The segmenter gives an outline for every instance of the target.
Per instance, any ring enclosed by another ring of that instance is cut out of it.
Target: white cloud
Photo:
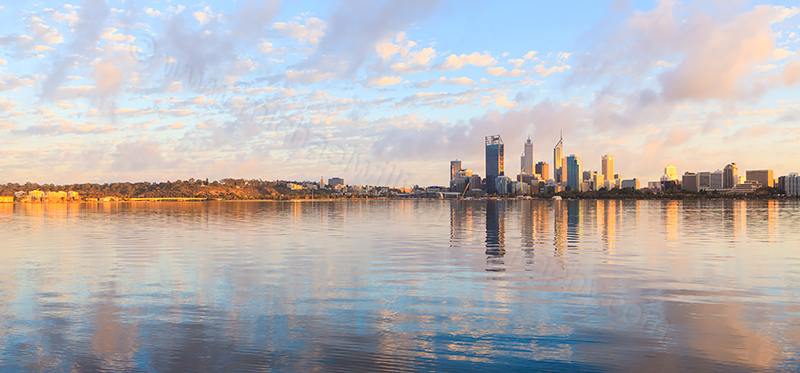
[[[33,34],[35,40],[49,45],[63,42],[63,37],[59,31],[56,28],[48,26],[43,23],[43,20],[37,17],[31,17],[26,28]]]
[[[466,77],[454,78],[448,79],[444,77],[439,77],[438,82],[445,84],[455,85],[462,86],[472,86],[476,85],[476,82],[471,79]]]
[[[215,18],[222,19],[222,14],[215,15],[211,10],[210,6],[206,6],[203,10],[193,13],[194,18],[202,25],[206,24]]]
[[[530,60],[534,59],[536,55],[539,52],[534,51],[530,51],[526,53],[523,58],[526,59]]]
[[[789,57],[798,54],[795,52],[789,51],[785,49],[781,48],[777,48],[772,51],[771,60],[774,61],[779,61]]]
[[[526,71],[519,69],[514,69],[510,71],[503,67],[488,67],[486,70],[487,73],[494,76],[514,77],[517,76],[524,75]]]
[[[497,60],[487,52],[480,54],[478,52],[474,52],[468,55],[464,54],[458,55],[453,54],[447,57],[444,63],[440,66],[440,70],[456,70],[460,69],[467,64],[480,67],[496,65]]]
[[[315,17],[311,17],[305,20],[305,25],[295,21],[287,23],[281,22],[277,22],[273,24],[273,27],[281,33],[290,37],[298,43],[303,44],[317,45],[325,34],[325,29],[327,28],[327,24],[321,19]]]
[[[332,72],[320,72],[314,69],[310,70],[287,70],[285,73],[288,82],[297,82],[303,84],[311,84],[330,79],[336,77],[336,74]]]
[[[383,39],[375,44],[375,50],[379,57],[384,61],[388,62],[393,60],[397,61],[389,66],[398,74],[411,74],[420,72],[427,69],[437,54],[433,47],[428,47],[416,50],[412,50],[418,43],[408,40],[404,32],[400,32],[395,35],[394,42],[390,39]]]
[[[397,84],[402,82],[403,80],[402,78],[397,76],[392,77],[388,77],[373,78],[369,80],[367,84],[371,86],[385,86]]]

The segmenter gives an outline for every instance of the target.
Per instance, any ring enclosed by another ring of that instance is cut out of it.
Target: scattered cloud
[[[469,65],[481,67],[492,66],[496,64],[498,61],[487,52],[480,54],[478,52],[474,52],[468,55],[464,54],[458,55],[452,54],[445,59],[444,63],[439,66],[440,70],[457,70],[467,65]]]

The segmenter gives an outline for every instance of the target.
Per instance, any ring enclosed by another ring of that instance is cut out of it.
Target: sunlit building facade
[[[746,173],[746,181],[755,181],[759,182],[763,186],[774,187],[774,181],[773,170],[747,170]]]
[[[614,155],[603,155],[601,160],[602,166],[602,174],[606,180],[610,180],[615,178],[614,175]]]
[[[554,148],[554,160],[553,164],[554,170],[554,178],[556,182],[564,182],[563,177],[563,164],[564,160],[563,153],[563,136],[558,142]]]

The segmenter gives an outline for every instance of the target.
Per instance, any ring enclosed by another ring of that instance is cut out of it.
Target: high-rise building
[[[685,172],[682,178],[682,188],[688,191],[697,192],[700,190],[699,185],[699,176],[697,173]]]
[[[704,171],[706,172],[699,172],[698,175],[698,191],[710,189],[711,182],[710,181],[711,175],[710,177],[710,172]]]
[[[458,172],[462,169],[462,165],[460,160],[454,160],[450,162],[450,179],[448,180],[453,180],[455,179]]]
[[[556,182],[563,182],[563,158],[564,160],[563,153],[563,134],[560,139],[554,148],[554,161],[553,165],[554,169],[554,178]]]
[[[747,181],[758,181],[762,186],[774,187],[774,183],[773,170],[746,170],[746,177]]]
[[[534,169],[533,145],[529,136],[524,145],[524,151],[521,157],[521,173],[529,174],[529,175],[534,173]]]
[[[796,173],[791,173],[785,178],[785,182],[784,189],[786,195],[795,196],[800,195],[800,174]]]
[[[535,173],[541,176],[539,177],[546,180],[549,176],[549,165],[545,162],[538,162],[535,167]]]
[[[568,186],[570,186],[573,191],[582,191],[583,179],[583,168],[580,159],[577,155],[573,154],[566,158],[566,169],[564,173],[566,176],[566,182]]]
[[[724,172],[720,170],[716,170],[710,174],[710,189],[723,189],[724,187]]]
[[[602,155],[602,173],[605,179],[614,179],[614,159],[613,155]]]
[[[732,188],[738,184],[738,168],[736,163],[730,163],[724,167],[723,172],[724,173],[723,178],[723,188]]]
[[[677,172],[676,167],[672,165],[669,165],[665,167],[665,169],[664,174],[661,179],[662,182],[669,181],[673,181],[678,180]]]
[[[495,182],[496,177],[499,176],[504,175],[504,143],[499,135],[485,136],[485,153],[486,175],[486,187],[488,194],[497,193]]]

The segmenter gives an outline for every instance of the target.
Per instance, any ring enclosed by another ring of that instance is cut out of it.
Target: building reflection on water
[[[792,223],[800,217],[800,204],[764,201],[382,201],[372,202],[256,203],[54,206],[0,206],[0,221],[8,227],[0,252],[0,371],[324,371],[497,370],[594,371],[647,370],[655,366],[674,370],[799,371],[800,321],[796,312],[800,275],[795,269],[798,234]],[[450,211],[450,249],[446,246],[448,202]],[[394,226],[384,224],[390,215]]]
[[[487,271],[504,271],[504,257],[506,253],[505,244],[505,217],[507,201],[487,200],[485,208],[486,210],[486,246],[485,253],[487,256]]]

